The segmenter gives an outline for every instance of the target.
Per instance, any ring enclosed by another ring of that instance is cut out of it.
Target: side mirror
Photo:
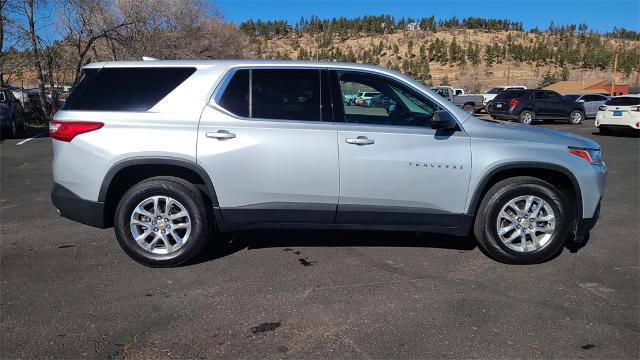
[[[457,124],[455,120],[452,115],[448,112],[444,110],[437,110],[433,115],[431,123],[431,128],[444,130],[448,129],[452,129],[456,128]]]

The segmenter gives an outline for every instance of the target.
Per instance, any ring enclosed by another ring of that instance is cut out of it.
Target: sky
[[[251,19],[274,20],[286,20],[293,25],[303,16],[307,18],[315,15],[321,18],[329,18],[343,16],[350,18],[367,15],[389,14],[397,18],[404,17],[420,18],[433,15],[437,18],[449,18],[455,16],[460,19],[471,16],[487,18],[499,18],[522,22],[526,30],[537,26],[541,29],[546,29],[552,20],[557,25],[586,23],[592,29],[601,32],[611,31],[614,26],[640,31],[640,0],[510,0],[437,0],[385,0],[273,0],[215,0],[214,2],[223,14],[226,21],[238,23]]]

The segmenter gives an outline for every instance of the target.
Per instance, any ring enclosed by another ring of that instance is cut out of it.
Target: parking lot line
[[[41,134],[39,134],[37,135],[27,139],[25,139],[21,141],[16,144],[17,146],[20,145],[21,145],[35,138],[37,138],[43,135]]]

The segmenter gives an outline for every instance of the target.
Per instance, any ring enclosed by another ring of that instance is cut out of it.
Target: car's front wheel
[[[114,226],[117,239],[120,245],[127,254],[135,260],[147,266],[160,267],[176,266],[185,263],[201,252],[205,245],[211,230],[212,221],[209,217],[203,196],[199,190],[191,183],[175,177],[155,177],[143,181],[135,185],[124,194],[116,208]]]
[[[474,232],[479,245],[491,256],[501,262],[517,264],[531,264],[545,261],[557,253],[562,247],[569,234],[571,219],[569,203],[559,190],[547,182],[533,177],[515,177],[498,182],[487,192],[479,208],[474,227]]]

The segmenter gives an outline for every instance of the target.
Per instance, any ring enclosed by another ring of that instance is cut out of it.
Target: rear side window
[[[238,116],[245,117],[249,117],[249,70],[239,70],[235,73],[225,89],[223,94],[220,99],[219,104],[228,111]]]
[[[640,105],[640,98],[638,97],[617,97],[609,100],[605,102],[605,105],[620,106],[631,106]]]
[[[140,67],[136,68],[104,68],[99,70],[87,69],[82,79],[70,95],[65,103],[63,110],[108,111],[146,111],[155,105],[195,72],[196,68],[178,67],[169,68]]]
[[[252,118],[288,120],[321,121],[320,90],[320,71],[303,69],[253,69],[251,77],[252,90],[251,99],[252,105],[251,114]]]
[[[501,92],[496,96],[496,99],[504,99],[519,98],[525,95],[527,91],[517,90],[505,90]]]

